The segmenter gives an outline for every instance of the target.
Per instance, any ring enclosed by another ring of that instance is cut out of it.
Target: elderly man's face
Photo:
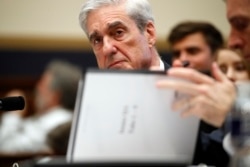
[[[233,48],[238,48],[242,51],[245,58],[250,62],[250,0],[228,0],[226,1],[227,5],[227,17],[229,22],[231,26],[231,30],[229,38],[229,46]]]
[[[133,20],[126,14],[124,4],[119,6],[106,6],[91,12],[87,19],[87,34],[91,44],[96,57],[99,68],[104,69],[146,69],[151,66],[152,56],[152,49],[155,43],[155,28],[153,23],[149,22],[143,32],[140,31]]]
[[[46,112],[51,108],[59,105],[59,95],[57,91],[51,89],[51,84],[53,77],[53,76],[51,73],[47,72],[45,72],[40,79],[36,86],[35,102],[35,106],[37,114],[41,114]]]

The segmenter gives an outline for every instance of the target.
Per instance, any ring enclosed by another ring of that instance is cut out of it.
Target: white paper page
[[[197,118],[191,117],[186,119],[180,118],[180,113],[171,111],[171,105],[176,95],[173,90],[164,90],[156,88],[156,82],[159,78],[166,77],[161,75],[140,73],[121,73],[115,72],[111,73],[97,72],[90,72],[86,75],[80,110],[72,152],[72,158],[73,162],[85,161],[141,161],[145,162],[149,161],[180,162],[191,163],[195,147],[199,122]]]

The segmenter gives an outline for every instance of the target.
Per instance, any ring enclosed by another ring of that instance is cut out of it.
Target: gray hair
[[[81,27],[86,34],[88,34],[86,25],[87,23],[87,18],[90,12],[95,10],[104,6],[114,6],[123,4],[127,6],[126,7],[127,13],[130,18],[134,20],[138,28],[141,32],[145,29],[145,27],[149,20],[154,22],[154,19],[149,2],[146,0],[87,0],[87,1],[82,7],[79,16],[79,22]]]
[[[60,92],[61,98],[60,97],[60,102],[61,106],[71,110],[75,109],[74,108],[76,97],[78,85],[78,83],[82,75],[82,73],[81,68],[66,61],[58,60],[53,60],[53,61],[49,63],[45,71],[49,73],[53,76],[50,85],[50,87],[52,90]]]

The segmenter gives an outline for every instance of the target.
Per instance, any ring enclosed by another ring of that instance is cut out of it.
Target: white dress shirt
[[[44,114],[39,116],[34,116],[27,118],[23,119],[17,114],[9,112],[3,115],[2,122],[0,126],[0,152],[33,152],[45,151],[49,148],[46,143],[46,137],[49,131],[59,125],[72,119],[72,112],[67,110],[60,107],[55,107]]]

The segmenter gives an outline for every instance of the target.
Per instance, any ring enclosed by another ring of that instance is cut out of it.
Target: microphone
[[[188,67],[190,64],[190,62],[188,61],[183,61],[182,64],[183,67]]]
[[[17,96],[15,97],[9,97],[1,98],[0,101],[0,111],[7,111],[20,110],[24,109],[25,103],[24,98],[21,96]]]
[[[199,70],[199,72],[200,72],[211,77],[212,75],[211,76],[211,71],[207,70]],[[187,67],[191,64],[190,63],[189,61],[183,61],[182,64],[182,66],[186,68]]]

